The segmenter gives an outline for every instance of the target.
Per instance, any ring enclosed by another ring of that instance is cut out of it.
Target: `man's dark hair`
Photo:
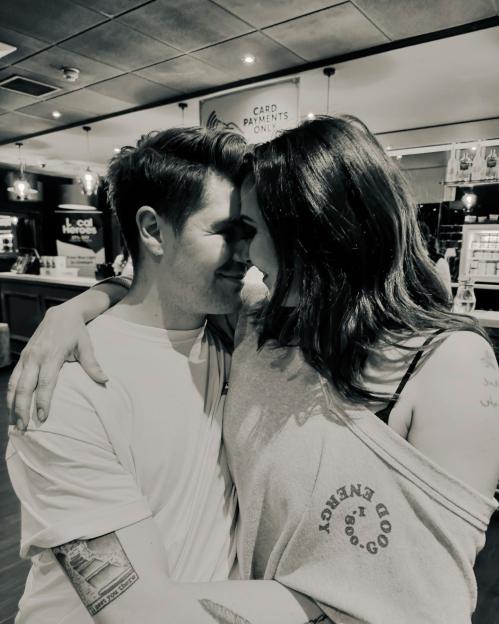
[[[109,201],[119,220],[123,235],[135,266],[139,256],[139,237],[136,222],[136,213],[141,206],[151,206],[166,220],[171,223],[176,233],[180,233],[188,217],[201,207],[205,185],[205,178],[209,171],[220,174],[236,184],[247,144],[241,135],[228,131],[193,127],[189,128],[173,128],[144,135],[138,142],[136,147],[126,146],[110,161],[107,176]]]

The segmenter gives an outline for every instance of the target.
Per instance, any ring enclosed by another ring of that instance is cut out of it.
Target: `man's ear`
[[[136,222],[138,229],[140,238],[145,248],[153,255],[160,258],[163,254],[163,246],[162,233],[160,225],[160,217],[152,207],[146,205],[140,207],[136,214]]]

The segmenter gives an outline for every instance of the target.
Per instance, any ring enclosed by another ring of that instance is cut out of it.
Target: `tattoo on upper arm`
[[[118,538],[114,532],[100,537],[89,540],[76,540],[51,549],[66,573],[84,605],[92,616],[98,612],[121,595],[137,581],[139,577],[129,560]]]
[[[207,599],[201,599],[199,602],[204,609],[210,614],[217,623],[222,624],[251,624],[251,622],[224,606]],[[308,621],[303,624],[309,624],[332,623],[325,614],[322,614],[317,617]]]
[[[210,614],[217,623],[222,624],[251,624],[251,622],[224,606],[207,599],[201,599],[200,602],[201,606]]]
[[[484,364],[486,368],[494,370],[497,370],[498,366],[498,365],[491,351],[487,350],[484,355],[481,359],[482,363]]]

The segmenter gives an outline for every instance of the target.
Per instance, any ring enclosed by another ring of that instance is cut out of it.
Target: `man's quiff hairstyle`
[[[233,184],[237,182],[246,147],[245,139],[240,135],[229,131],[192,127],[188,128],[173,128],[158,132],[151,132],[141,138],[135,147],[125,146],[110,160],[107,175],[108,197],[119,221],[125,241],[135,266],[139,257],[139,236],[136,220],[136,213],[140,207],[146,205],[151,207],[166,220],[171,223],[176,233],[180,233],[188,217],[201,207],[207,173],[213,172],[228,178]]]

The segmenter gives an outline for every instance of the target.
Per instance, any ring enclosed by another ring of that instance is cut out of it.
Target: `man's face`
[[[239,192],[229,180],[213,172],[209,172],[206,177],[204,194],[200,208],[187,219],[181,232],[176,235],[168,223],[162,222],[162,235],[164,243],[164,256],[162,262],[166,277],[166,297],[172,297],[176,306],[187,314],[226,314],[236,311],[240,304],[240,292],[243,285],[242,280],[248,267],[235,257],[244,234],[244,227],[240,221],[240,199]]]

